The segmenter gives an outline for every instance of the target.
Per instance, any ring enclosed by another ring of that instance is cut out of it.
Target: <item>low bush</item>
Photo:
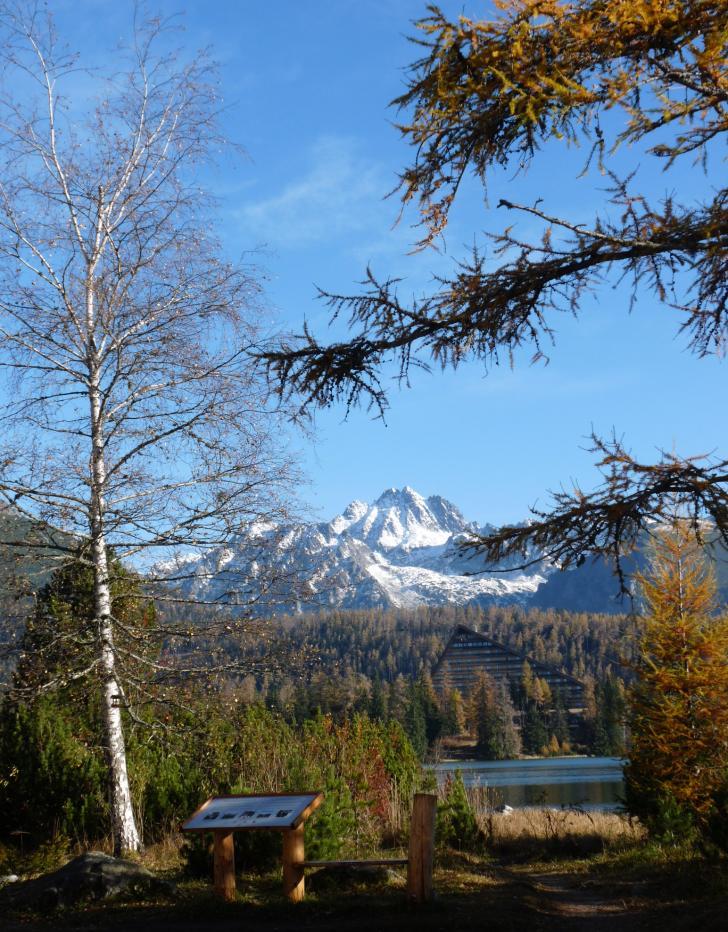
[[[437,815],[436,838],[438,845],[464,851],[476,852],[482,850],[485,842],[485,834],[480,826],[463,782],[461,774],[457,772],[454,778],[449,776],[443,785],[439,795]]]
[[[107,811],[106,768],[93,727],[75,721],[67,709],[55,704],[51,697],[43,697],[31,705],[4,703],[0,709],[0,829],[6,842],[13,839],[13,833],[23,833],[24,845],[35,847],[58,835],[77,841],[106,834],[108,826]]]

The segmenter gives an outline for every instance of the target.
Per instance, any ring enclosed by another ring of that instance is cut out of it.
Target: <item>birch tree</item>
[[[44,539],[57,532],[57,553],[79,552],[93,569],[93,649],[84,667],[66,671],[65,680],[85,678],[102,692],[110,780],[110,798],[116,851],[137,850],[142,845],[131,804],[124,743],[123,713],[129,706],[125,675],[143,692],[144,677],[162,679],[171,667],[144,654],[145,631],[128,629],[114,612],[113,561],[135,559],[148,566],[172,550],[218,546],[253,520],[276,520],[289,469],[272,440],[276,435],[264,392],[248,362],[257,340],[259,282],[254,269],[226,261],[212,234],[214,203],[199,181],[221,143],[214,66],[203,56],[188,61],[169,51],[169,30],[157,20],[135,27],[130,48],[114,54],[115,73],[88,72],[59,44],[51,17],[38,5],[0,5],[0,27],[5,45],[0,100],[0,369],[3,393],[0,495],[9,509],[47,529]]]

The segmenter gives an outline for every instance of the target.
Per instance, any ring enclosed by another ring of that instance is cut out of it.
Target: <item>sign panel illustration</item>
[[[206,831],[273,828],[271,829],[289,829],[294,827],[308,815],[307,810],[319,801],[319,793],[294,795],[248,796],[230,796],[214,797],[208,800],[183,824],[182,829],[186,831]]]

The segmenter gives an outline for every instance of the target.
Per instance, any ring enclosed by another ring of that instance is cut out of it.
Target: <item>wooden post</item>
[[[408,898],[418,903],[427,902],[432,899],[433,889],[432,877],[433,871],[436,804],[437,800],[436,795],[419,793],[414,796],[410,835],[407,886]]]
[[[213,833],[214,837],[214,887],[215,893],[227,901],[234,901],[236,893],[233,832],[216,829]]]
[[[282,857],[283,873],[283,890],[286,897],[293,902],[299,902],[304,899],[305,889],[304,867],[302,865],[305,859],[304,836],[304,824],[283,832],[283,853]]]

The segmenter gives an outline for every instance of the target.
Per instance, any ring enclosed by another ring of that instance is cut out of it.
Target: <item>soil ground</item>
[[[436,874],[437,901],[419,909],[407,904],[402,881],[368,888],[361,885],[315,893],[296,907],[281,900],[278,878],[239,878],[240,902],[225,904],[215,899],[206,883],[181,882],[173,900],[138,903],[96,903],[46,916],[31,915],[8,917],[0,925],[5,932],[40,932],[55,929],[79,932],[129,930],[136,932],[198,932],[205,930],[260,932],[292,932],[300,930],[363,932],[458,932],[462,930],[496,930],[500,932],[576,932],[581,929],[590,932],[715,932],[728,930],[728,897],[725,882],[725,868],[690,862],[650,871],[610,869],[595,871],[589,862],[518,865],[507,865],[456,854]]]

